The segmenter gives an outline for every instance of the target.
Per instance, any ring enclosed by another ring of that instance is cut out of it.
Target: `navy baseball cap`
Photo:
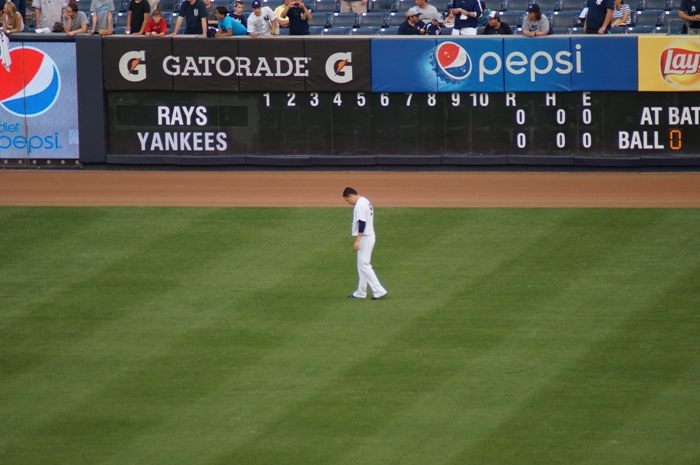
[[[257,0],[254,0],[251,7],[254,8],[261,8],[261,2]]]
[[[536,13],[541,11],[539,5],[535,3],[534,3],[525,11],[528,13]]]

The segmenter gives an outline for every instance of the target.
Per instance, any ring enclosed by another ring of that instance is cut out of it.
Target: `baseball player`
[[[372,289],[372,300],[379,300],[385,298],[389,292],[380,284],[371,264],[371,258],[376,239],[373,222],[373,208],[368,199],[360,195],[353,188],[347,187],[343,193],[343,197],[349,204],[354,206],[351,233],[356,237],[354,248],[357,252],[357,264],[359,279],[358,289],[347,297],[352,298],[363,299],[367,297],[367,285]]]

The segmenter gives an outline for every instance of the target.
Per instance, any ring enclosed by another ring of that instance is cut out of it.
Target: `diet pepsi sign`
[[[71,43],[42,43],[18,43],[9,50],[9,66],[0,66],[0,154],[0,158],[78,159],[78,138],[77,91],[75,64],[75,45]]]
[[[0,81],[3,85],[0,89],[0,104],[3,109],[16,116],[34,117],[43,114],[53,106],[57,99],[60,89],[60,76],[56,65],[52,58],[41,51],[32,47],[15,48],[10,51],[11,63],[9,72],[5,67],[0,68]]]

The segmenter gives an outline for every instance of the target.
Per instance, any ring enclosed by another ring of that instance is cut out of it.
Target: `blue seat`
[[[365,13],[360,14],[358,20],[358,26],[361,28],[375,28],[383,27],[386,23],[386,19],[387,13],[382,11],[370,11]]]
[[[637,11],[633,16],[632,23],[633,21],[634,26],[657,26],[660,20],[659,17],[661,12],[657,10],[644,10],[642,11]]]
[[[401,24],[406,20],[405,14],[402,12],[393,12],[388,15],[388,16],[385,23],[386,27],[396,26],[397,27]]]
[[[530,4],[530,0],[505,0],[503,6],[505,11],[514,11],[525,12]]]
[[[565,27],[566,28],[574,27],[577,15],[570,12],[554,12],[550,17],[550,26],[557,28]]]
[[[352,28],[350,27],[335,27],[331,28],[324,28],[321,34],[325,36],[335,35],[339,35],[343,36],[348,35]]]
[[[635,26],[633,27],[628,27],[627,30],[627,34],[649,34],[656,33],[656,29],[658,29],[654,26]]]
[[[668,10],[670,9],[668,5],[668,0],[640,0],[638,9],[643,10]]]
[[[329,13],[319,12],[314,12],[311,19],[307,20],[310,27],[314,26],[318,26],[324,28],[328,26],[328,19]]]
[[[393,36],[398,35],[398,26],[387,26],[389,27],[379,28],[375,33],[375,35],[383,35],[381,36],[388,35]]]
[[[585,7],[585,3],[581,0],[559,0],[558,9],[557,11],[568,11],[578,13]]]
[[[396,0],[371,0],[368,5],[368,11],[386,11],[384,12],[396,11]]]
[[[558,0],[535,0],[531,3],[537,3],[539,6],[542,12],[549,11],[558,11]]]
[[[509,25],[512,29],[518,27],[522,26],[522,18],[524,14],[523,12],[515,11],[502,11],[500,20],[505,23]]]
[[[313,7],[312,12],[329,12],[331,13],[339,11],[339,4],[334,1],[336,0],[315,0]]]
[[[370,36],[375,34],[376,28],[368,27],[360,27],[358,28],[353,28],[349,31],[349,35],[358,36]]]
[[[348,12],[342,13],[332,13],[329,17],[328,25],[333,28],[338,27],[347,27],[352,28],[358,26],[358,17],[356,13]]]

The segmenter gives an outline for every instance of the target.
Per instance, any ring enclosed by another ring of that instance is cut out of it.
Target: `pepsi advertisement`
[[[9,46],[9,58],[0,63],[0,127],[0,159],[79,159],[79,142],[75,44],[60,42],[13,43]]]
[[[400,40],[372,39],[372,92],[566,92],[586,90],[626,91],[637,90],[637,39],[631,38],[615,42],[615,47],[605,38],[585,38],[554,36],[531,40],[515,37],[454,38],[450,37],[431,39],[419,37]],[[410,46],[406,46],[405,40],[411,40]],[[615,66],[603,65],[614,62]]]

